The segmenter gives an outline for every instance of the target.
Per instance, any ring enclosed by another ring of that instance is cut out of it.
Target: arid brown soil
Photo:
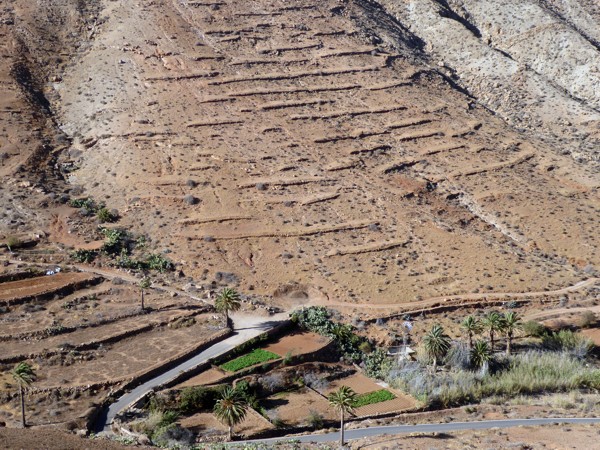
[[[455,88],[424,56],[410,57],[410,41],[399,26],[392,26],[360,2],[339,3],[224,3],[216,5],[142,1],[128,4],[91,3],[97,14],[83,15],[78,23],[82,44],[71,50],[68,69],[59,64],[44,89],[53,118],[68,138],[58,154],[59,167],[68,167],[62,187],[72,195],[90,195],[122,213],[121,224],[151,237],[158,249],[168,249],[185,274],[206,284],[229,272],[241,289],[270,297],[279,286],[295,281],[327,298],[345,302],[395,303],[439,295],[545,290],[565,287],[587,276],[596,266],[597,177],[584,166],[513,128]],[[50,198],[47,210],[21,208],[46,217],[23,221],[13,232],[25,233],[41,227],[52,241],[81,248],[93,246],[93,236],[65,239],[64,215]],[[8,13],[16,22],[5,27],[7,36],[21,37],[20,21],[49,18],[12,2]],[[303,296],[279,300],[289,305],[306,302],[306,289]],[[10,61],[27,56],[11,47],[6,51]],[[56,17],[70,5],[64,0],[49,17]],[[51,44],[40,49],[40,58],[49,56]],[[10,156],[5,167],[13,167],[17,157]],[[27,43],[34,46],[35,33]]]
[[[99,250],[103,238],[93,213],[68,206],[68,200],[90,196],[119,212],[117,226],[145,239],[147,250],[173,260],[175,271],[151,276],[162,288],[147,293],[148,312],[140,311],[138,283],[142,275],[106,267],[117,259],[103,255],[93,263],[69,267],[89,270],[0,284],[2,372],[0,419],[12,427],[18,421],[16,391],[6,373],[18,359],[32,362],[41,375],[35,385],[54,394],[32,394],[32,422],[38,425],[79,419],[92,404],[101,402],[117,384],[208,338],[222,326],[220,318],[205,315],[200,298],[211,300],[221,286],[234,286],[243,294],[246,308],[324,305],[336,307],[356,322],[406,312],[425,315],[449,305],[523,303],[527,317],[552,320],[569,308],[598,312],[599,210],[597,73],[592,70],[598,59],[598,8],[589,1],[560,0],[511,2],[362,0],[238,1],[135,0],[127,2],[64,0],[36,2],[6,0],[0,14],[0,272],[27,269],[33,263],[70,266],[74,249]],[[392,340],[390,328],[364,327],[382,342]],[[442,318],[454,333],[459,315]],[[87,282],[100,276],[108,278],[93,287]],[[581,303],[562,304],[579,295]],[[84,394],[63,391],[82,387]],[[108,385],[90,390],[94,382]]]
[[[365,439],[352,442],[350,448],[358,450],[391,449],[429,450],[433,448],[448,450],[487,448],[502,449],[529,449],[534,450],[548,449],[559,450],[596,448],[598,434],[595,425],[548,425],[536,427],[522,427],[507,429],[442,433],[429,433],[412,434],[404,436],[387,436],[371,439]]]

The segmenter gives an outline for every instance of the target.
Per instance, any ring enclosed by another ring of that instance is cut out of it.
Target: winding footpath
[[[235,314],[231,316],[234,324],[234,333],[229,337],[215,344],[198,354],[142,384],[122,396],[115,402],[110,405],[108,409],[104,410],[96,422],[96,431],[110,431],[112,422],[118,414],[129,407],[152,390],[165,384],[179,376],[183,372],[188,371],[208,361],[225,353],[255,337],[278,326],[287,319],[287,314],[280,314],[265,318],[240,314]]]

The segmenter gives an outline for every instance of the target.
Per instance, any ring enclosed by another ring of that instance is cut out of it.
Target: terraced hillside
[[[68,167],[65,189],[90,195],[122,213],[121,225],[154,238],[189,278],[206,285],[225,276],[242,290],[270,296],[292,281],[300,284],[297,300],[320,290],[320,299],[354,302],[391,303],[470,292],[538,291],[565,287],[593,274],[598,264],[598,177],[591,167],[572,158],[568,141],[560,148],[528,131],[519,131],[489,109],[491,102],[467,94],[459,80],[438,64],[421,27],[371,1],[179,1],[156,0],[98,3],[98,14],[87,17],[81,45],[60,75],[44,85],[56,125],[70,138],[67,146],[58,154],[59,167]]]
[[[90,417],[88,409],[103,402],[109,394],[177,357],[193,350],[208,340],[223,333],[221,321],[208,314],[206,305],[193,299],[173,298],[157,290],[146,296],[146,310],[140,308],[138,287],[122,281],[111,281],[76,272],[63,273],[0,283],[0,292],[3,296],[0,306],[0,336],[2,379],[0,416],[5,423],[12,424],[19,420],[18,400],[9,370],[18,362],[29,361],[35,364],[38,377],[28,396],[30,424],[69,423],[84,429]]]

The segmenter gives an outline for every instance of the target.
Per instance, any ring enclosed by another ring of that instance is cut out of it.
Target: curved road
[[[382,435],[390,435],[414,433],[438,433],[468,430],[478,430],[496,428],[508,428],[522,426],[535,426],[549,424],[562,424],[566,423],[575,424],[587,424],[600,423],[600,418],[535,418],[533,419],[515,419],[495,420],[471,422],[459,422],[436,424],[406,425],[399,425],[379,426],[366,428],[350,429],[345,431],[345,440],[353,440]],[[293,441],[303,443],[321,443],[339,441],[339,432],[332,432],[334,433],[315,434],[300,436],[291,436],[267,439],[243,441],[238,443],[274,443],[278,441]]]
[[[140,385],[122,396],[115,402],[110,405],[108,409],[104,410],[96,422],[96,431],[110,431],[110,426],[117,414],[130,406],[152,390],[174,379],[182,372],[188,371],[201,364],[211,359],[219,356],[239,345],[279,325],[288,318],[286,314],[280,314],[267,319],[237,314],[232,316],[235,331],[231,336],[215,344],[193,357],[183,362],[171,369]]]

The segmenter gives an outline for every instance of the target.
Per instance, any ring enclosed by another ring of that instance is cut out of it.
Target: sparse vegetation
[[[578,358],[585,358],[593,346],[593,342],[588,338],[578,333],[568,330],[561,330],[557,332],[547,333],[542,337],[542,346],[550,350],[564,352]]]
[[[94,261],[98,255],[98,252],[94,250],[78,249],[71,253],[72,259],[80,263],[84,263],[88,264]]]
[[[425,370],[419,362],[407,362],[394,369],[390,374],[389,381],[432,407],[449,407],[479,401],[488,396],[495,396],[509,399],[516,395],[532,395],[545,393],[566,391],[574,389],[600,389],[600,370],[588,367],[585,363],[565,353],[531,351],[516,355],[502,361],[495,370],[483,375],[468,371],[457,371],[432,373]]]

